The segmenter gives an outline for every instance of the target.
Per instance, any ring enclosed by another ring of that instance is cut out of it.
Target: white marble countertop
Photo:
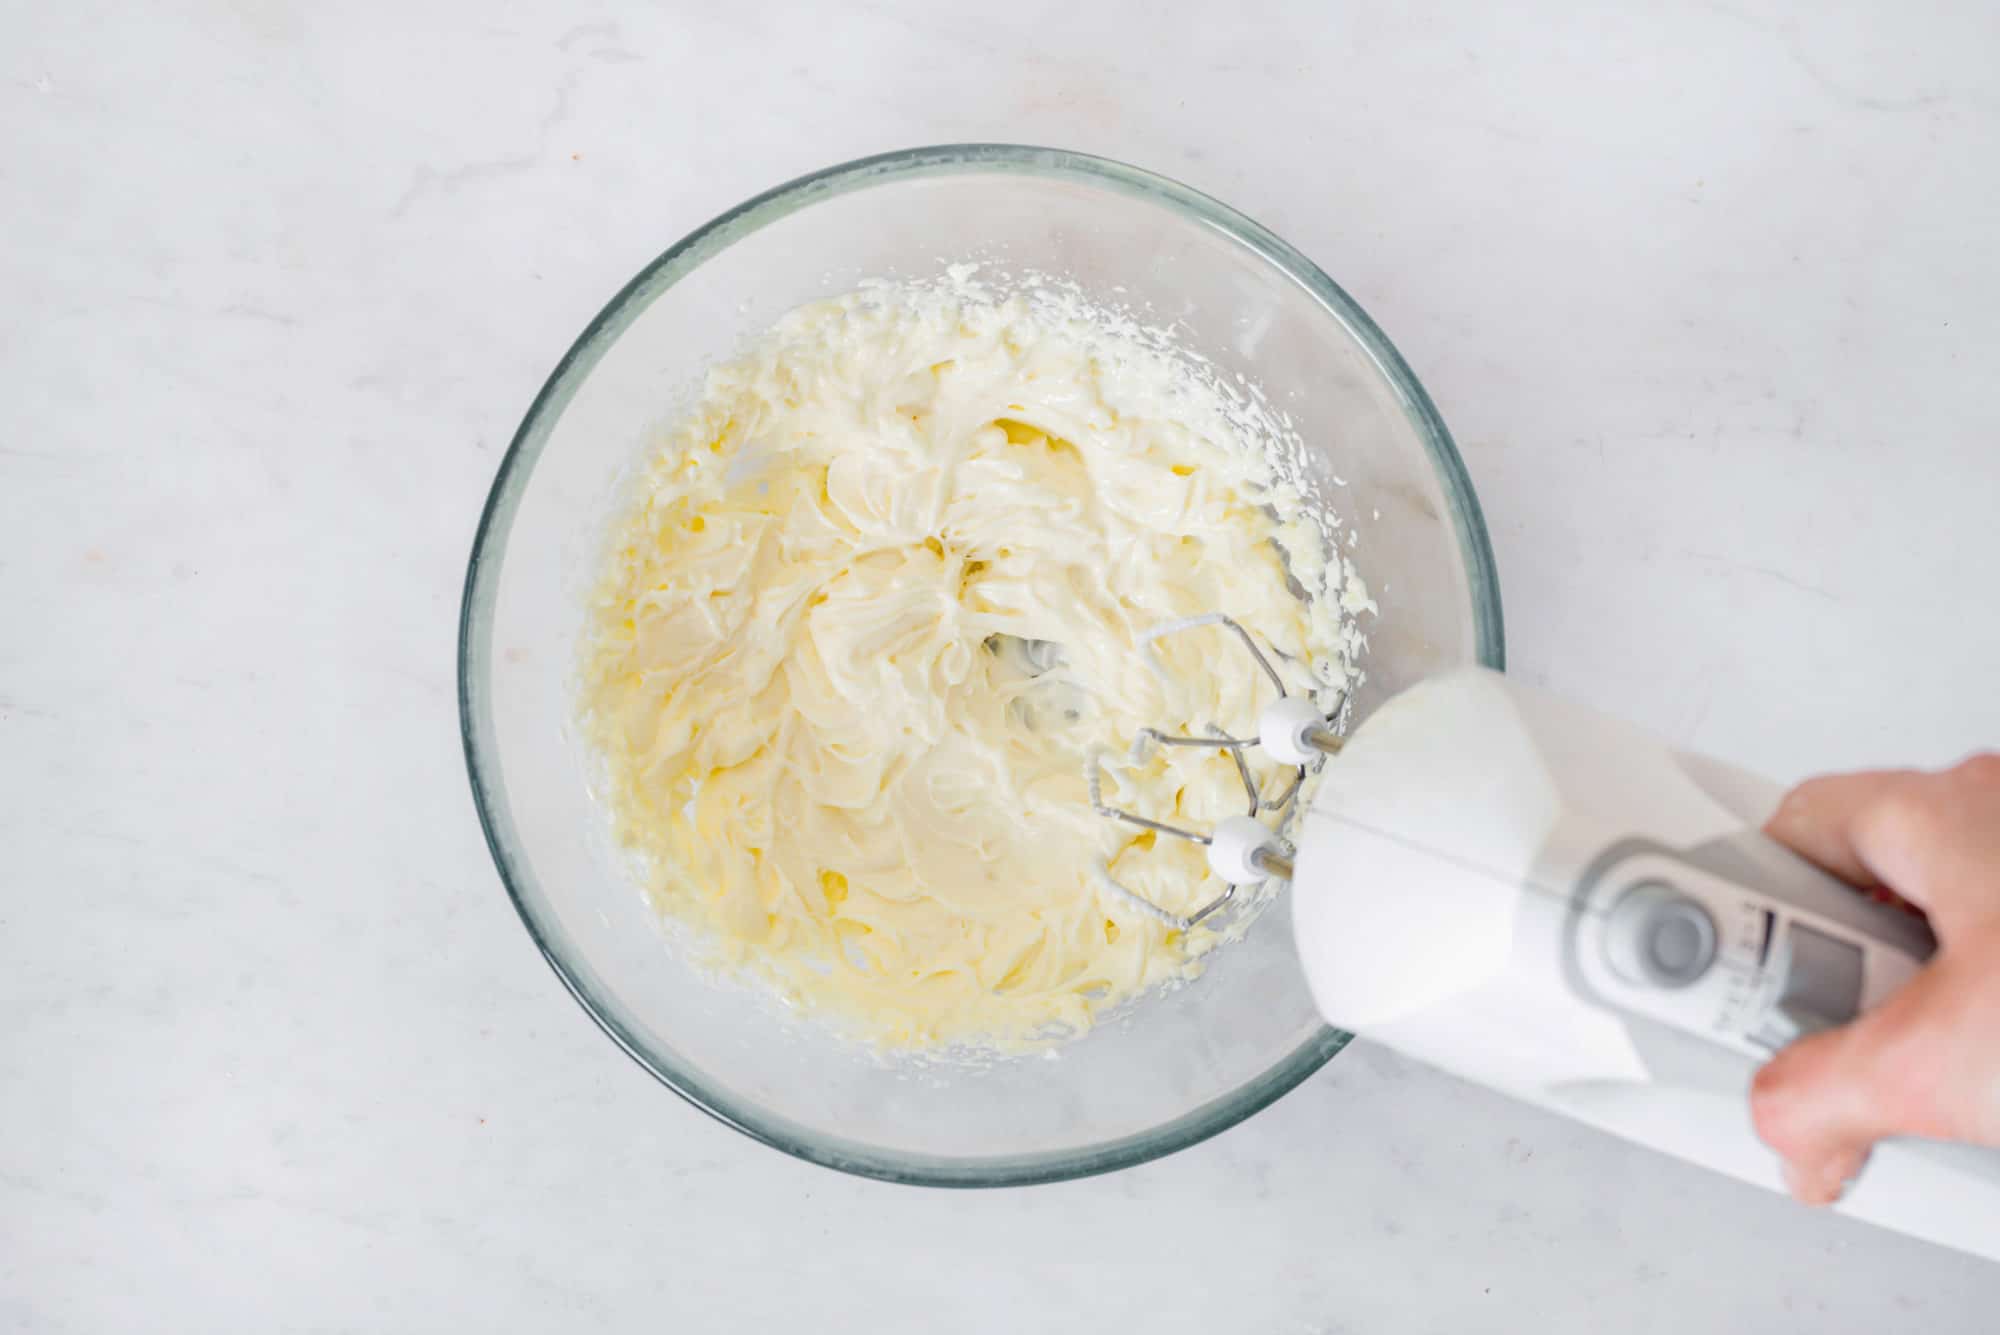
[[[907,143],[993,138],[1079,147],[1158,169],[1233,202],[1310,253],[1374,313],[1428,383],[1461,442],[1494,530],[1515,669],[1783,778],[1861,762],[1941,762],[2000,737],[2000,525],[2000,102],[1990,70],[2000,19],[1974,4],[1671,6],[1614,18],[1586,5],[1210,6],[1192,28],[1147,3],[807,6],[211,3],[14,5],[0,20],[0,1130],[0,1327],[36,1330],[1093,1330],[1322,1332],[1991,1331],[2000,1270],[1707,1177],[1359,1046],[1268,1112],[1193,1151],[1103,1180],[974,1195],[891,1188],[788,1161],[686,1108],[605,1041],[537,958],[488,864],[463,779],[453,700],[453,634],[464,556],[497,457],[545,372],[611,291],[682,232],[751,193],[816,166]]]

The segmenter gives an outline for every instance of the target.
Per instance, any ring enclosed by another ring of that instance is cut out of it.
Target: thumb
[[[1787,1185],[1797,1199],[1816,1206],[1834,1203],[1861,1171],[1875,1142],[1895,1131],[1879,1077],[1892,1029],[1880,1010],[1842,1028],[1822,1033],[1791,1043],[1756,1074],[1751,1091],[1751,1115],[1759,1136],[1781,1156]]]

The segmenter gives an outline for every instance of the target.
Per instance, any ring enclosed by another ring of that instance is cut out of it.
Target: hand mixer
[[[1426,680],[1390,699],[1345,738],[1311,698],[1292,694],[1243,626],[1218,613],[1157,626],[1148,639],[1208,625],[1232,632],[1276,689],[1254,737],[1141,735],[1140,745],[1215,747],[1232,756],[1248,792],[1247,811],[1200,832],[1106,804],[1093,758],[1089,772],[1092,806],[1110,818],[1205,845],[1210,866],[1229,889],[1191,914],[1173,914],[1104,877],[1116,892],[1183,931],[1222,909],[1243,886],[1290,880],[1297,947],[1310,990],[1326,1019],[1459,1076],[1761,1186],[1780,1188],[1777,1160],[1753,1134],[1746,1095],[1754,1070],[1793,1038],[1846,1022],[1889,997],[1935,952],[1936,941],[1920,916],[1867,898],[1768,839],[1759,829],[1780,796],[1774,785],[1715,760],[1678,751],[1634,727],[1474,667]],[[1922,1238],[2000,1261],[2000,1153],[1913,1139],[1882,1143],[1838,1210]],[[1299,773],[1277,800],[1261,800],[1245,756],[1252,748]],[[1258,816],[1288,806],[1311,765],[1337,755],[1282,837]]]

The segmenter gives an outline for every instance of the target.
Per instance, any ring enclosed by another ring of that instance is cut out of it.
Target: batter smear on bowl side
[[[1106,1009],[1197,970],[1217,931],[1173,932],[1106,886],[1101,871],[1163,906],[1196,906],[1218,891],[1197,847],[1105,822],[1085,800],[1084,757],[1151,726],[1193,734],[1248,726],[1269,688],[1252,673],[1202,670],[1225,646],[1204,632],[1161,642],[1159,673],[1136,643],[1163,620],[1225,607],[1276,653],[1289,687],[1333,699],[1352,675],[1363,642],[1351,623],[1368,596],[1331,543],[1322,505],[1309,506],[1285,483],[1283,418],[1150,331],[1051,283],[994,291],[963,267],[932,283],[875,285],[794,311],[707,379],[692,409],[668,432],[614,526],[580,658],[581,709],[616,838],[645,867],[650,895],[726,965],[757,973],[789,1001],[855,1037],[892,1047],[1007,1046],[1082,1032]],[[1184,750],[1104,760],[1118,798],[1203,828],[1243,808],[1242,782],[1226,757]]]

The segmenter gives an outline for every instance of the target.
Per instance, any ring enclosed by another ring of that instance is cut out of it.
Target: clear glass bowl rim
[[[560,933],[541,920],[532,870],[516,861],[502,833],[512,828],[495,758],[481,735],[474,687],[489,669],[490,627],[500,564],[516,507],[553,424],[606,349],[654,299],[703,262],[751,233],[822,200],[892,182],[956,174],[1010,174],[1085,184],[1136,197],[1230,236],[1301,287],[1359,340],[1396,393],[1426,450],[1447,499],[1472,595],[1477,658],[1495,670],[1504,667],[1504,633],[1496,569],[1479,504],[1451,435],[1420,381],[1370,316],[1312,261],[1264,227],[1219,201],[1165,177],[1116,161],[1068,150],[1005,144],[955,144],[913,148],[869,156],[805,175],[754,197],[691,232],[648,264],[611,299],[565,353],[533,401],[500,464],[477,527],[465,578],[458,637],[458,692],[461,735],[475,808],[499,876],[532,939],[562,983],[604,1032],[655,1078],[702,1111],[760,1142],[812,1163],[896,1183],[954,1187],[1026,1185],[1089,1176],[1147,1162],[1213,1136],[1268,1106],[1341,1052],[1353,1035],[1324,1026],[1256,1078],[1195,1109],[1145,1131],[1092,1145],[1032,1154],[960,1159],[901,1153],[816,1132],[744,1102],[649,1047],[619,1019],[616,1004],[565,959]]]

